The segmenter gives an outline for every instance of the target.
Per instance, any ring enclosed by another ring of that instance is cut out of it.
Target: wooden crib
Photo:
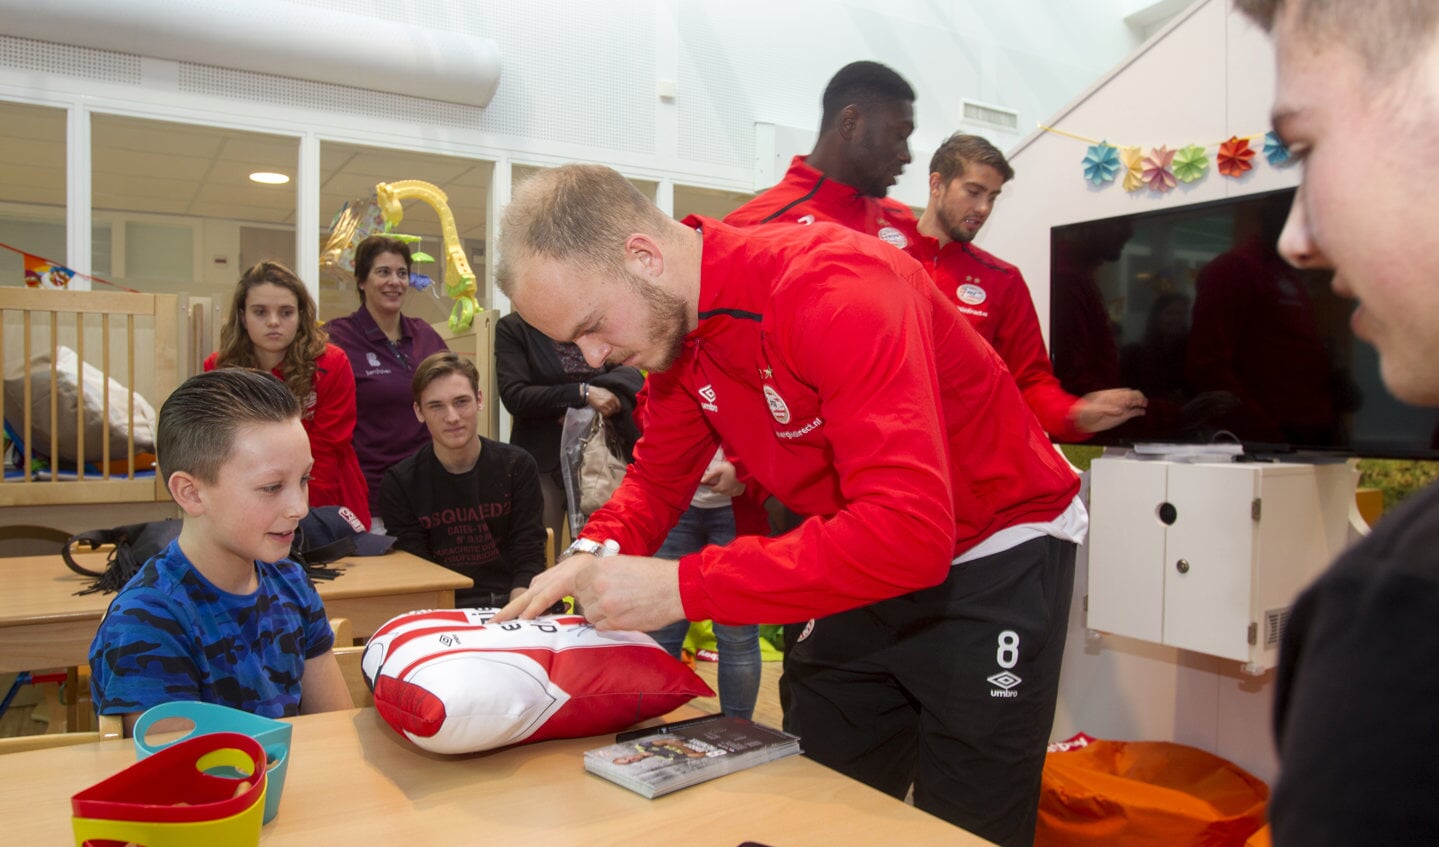
[[[0,369],[8,389],[0,393],[0,414],[7,426],[7,458],[0,502],[0,556],[34,553],[37,540],[54,549],[53,539],[86,530],[175,516],[176,510],[143,448],[134,441],[136,397],[145,399],[156,412],[181,380],[200,369],[200,363],[213,345],[209,299],[179,295],[92,291],[59,291],[0,286]],[[64,398],[50,387],[67,382],[76,384],[73,411],[63,411]],[[83,367],[70,366],[68,380],[61,373],[62,348],[72,351]],[[109,390],[86,389],[78,371],[87,372]],[[91,406],[92,420],[85,422],[86,403]]]

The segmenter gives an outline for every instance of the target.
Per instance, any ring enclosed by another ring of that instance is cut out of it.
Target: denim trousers
[[[714,624],[714,630],[719,655],[718,676],[721,710],[725,715],[752,718],[761,677],[761,658],[757,625],[731,625]],[[727,505],[715,508],[689,507],[670,532],[656,556],[660,558],[677,559],[711,544],[726,545],[736,537],[733,509]],[[649,634],[674,657],[679,658],[690,624],[689,620],[680,620]]]

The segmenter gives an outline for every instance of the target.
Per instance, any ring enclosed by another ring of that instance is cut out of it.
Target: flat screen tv
[[[1068,392],[1079,395],[1104,388],[1127,386],[1142,390],[1150,399],[1149,414],[1085,442],[1099,444],[1239,442],[1249,455],[1303,458],[1345,456],[1439,459],[1439,410],[1410,407],[1395,400],[1382,385],[1375,348],[1351,335],[1349,318],[1355,304],[1331,292],[1331,273],[1293,270],[1277,254],[1275,245],[1295,191],[1287,190],[1056,227],[1051,232],[1050,348],[1056,374]]]

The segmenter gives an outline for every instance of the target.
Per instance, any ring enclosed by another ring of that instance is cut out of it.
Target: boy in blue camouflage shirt
[[[300,519],[308,512],[307,489],[312,460],[297,401],[284,384],[270,374],[244,369],[221,369],[189,378],[164,402],[159,419],[157,449],[159,466],[172,496],[184,513],[180,537],[142,567],[114,599],[91,646],[92,698],[98,714],[122,714],[127,736],[140,713],[158,703],[200,699],[272,718],[345,708],[353,705],[333,654],[333,637],[323,605],[302,566],[286,559]]]

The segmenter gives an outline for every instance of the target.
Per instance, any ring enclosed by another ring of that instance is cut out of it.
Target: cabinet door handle
[[[1190,569],[1190,564],[1187,559],[1180,558],[1176,563],[1176,569],[1181,574],[1187,574]]]

